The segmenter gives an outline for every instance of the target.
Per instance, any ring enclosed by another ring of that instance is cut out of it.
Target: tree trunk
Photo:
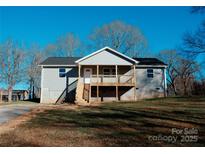
[[[8,102],[11,102],[12,100],[12,91],[13,91],[12,87],[9,87],[8,90]]]
[[[183,95],[186,96],[188,95],[187,90],[187,88],[186,79],[181,79],[183,80],[183,84],[184,88],[183,86],[184,92],[183,90]]]
[[[32,91],[32,99],[36,98],[35,97],[35,90],[34,87],[35,89],[34,84],[33,82]]]
[[[173,83],[171,84],[175,95],[179,95],[178,94],[176,90],[175,84]]]
[[[32,98],[32,81],[30,79],[30,85],[29,96],[29,100],[33,99]]]
[[[4,91],[0,90],[0,102],[2,102],[2,98],[3,92]]]

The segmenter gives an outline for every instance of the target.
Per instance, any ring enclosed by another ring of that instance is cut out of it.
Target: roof
[[[101,49],[91,53],[92,54],[86,55],[88,56],[83,57],[80,59],[76,60],[76,63],[78,63],[86,59],[99,53],[105,50],[111,52],[116,55],[120,57],[121,58],[125,59],[130,62],[134,63],[138,63],[138,61],[136,61],[136,60],[129,57],[113,49],[109,47],[103,47],[105,48],[101,48]]]
[[[134,59],[138,61],[139,61],[138,65],[168,65],[166,64],[160,60],[156,58],[132,58]]]
[[[53,65],[51,66],[60,65],[76,65],[75,61],[81,58],[82,57],[49,57],[41,63],[39,64],[42,65]]]
[[[89,57],[94,55],[102,51],[106,50],[118,55],[119,57],[127,59],[128,61],[132,61],[133,62],[138,64],[136,65],[168,65],[166,64],[160,60],[156,58],[131,58],[115,50],[108,47],[105,47],[84,57],[49,57],[41,63],[40,64],[40,65],[55,66],[63,66],[76,65],[76,63],[77,63],[84,60],[85,59],[89,58]]]

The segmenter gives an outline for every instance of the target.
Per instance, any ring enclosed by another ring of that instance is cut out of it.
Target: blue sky
[[[153,55],[160,51],[160,50],[174,48],[179,45],[180,45],[184,32],[190,31],[195,31],[204,18],[204,15],[190,14],[190,7],[0,7],[0,42],[8,38],[12,38],[20,42],[24,42],[28,45],[36,43],[43,47],[44,46],[49,43],[53,43],[57,37],[69,32],[73,32],[86,43],[88,40],[88,36],[92,31],[95,28],[115,20],[121,20],[129,24],[137,26],[144,34],[148,41],[149,49]]]
[[[0,41],[1,41],[7,38],[13,38],[16,40],[26,42],[26,44],[37,43],[42,46],[55,41],[57,37],[66,33],[67,32],[73,32],[85,42],[88,40],[88,36],[94,28],[110,22],[114,20],[121,20],[129,24],[139,27],[147,39],[149,44],[150,51],[155,53],[163,49],[173,48],[179,45],[184,32],[189,31],[194,31],[203,19],[203,15],[190,14],[190,7],[0,7]]]

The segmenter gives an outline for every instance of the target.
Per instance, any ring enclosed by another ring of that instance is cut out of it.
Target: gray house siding
[[[136,68],[136,89],[133,87],[131,87],[128,91],[121,95],[120,100],[123,101],[130,101],[134,100],[134,90],[136,90],[136,99],[138,100],[148,98],[160,97],[164,97],[164,73],[164,68],[152,68],[151,69],[153,69],[153,78],[148,78],[147,75],[147,69],[150,68],[150,67],[147,68]],[[108,98],[104,98],[103,101],[115,101],[116,99],[116,97],[106,97]],[[91,97],[91,101],[95,101],[98,99],[95,97]]]
[[[59,68],[62,68],[60,67],[51,67],[45,68],[45,66],[42,70],[42,88],[41,99],[41,103],[55,103],[65,89],[66,85],[67,81],[69,85],[78,79],[78,69],[79,68],[75,67],[66,68],[66,71],[68,76],[66,77],[59,77]],[[154,76],[153,78],[148,78],[147,75],[147,68],[136,68],[136,94],[137,100],[147,98],[159,97],[163,97],[164,95],[164,79],[163,74],[164,68],[153,68],[153,72]],[[128,91],[121,95],[120,100],[125,101],[134,100],[134,95],[133,95],[135,88],[131,87]],[[104,96],[103,101],[115,101],[117,97],[105,97]],[[91,101],[96,101],[97,97],[91,97]],[[126,74],[129,73],[128,71]]]
[[[130,62],[126,61],[119,57],[105,50],[101,52],[91,57],[90,57],[87,59],[80,62],[78,63],[81,65],[133,65]]]
[[[136,77],[137,77],[136,81],[137,99],[149,98],[158,97],[163,97],[164,95],[164,84],[165,86],[164,79],[164,68],[153,68],[153,78],[148,78],[147,75],[147,69],[149,68],[137,68],[136,71]]]
[[[72,83],[77,80],[78,76],[78,71],[77,67],[73,67],[65,68],[66,69],[66,77],[59,77],[59,68],[63,68],[65,67],[44,67],[42,70],[42,77],[41,86],[42,90],[41,95],[41,103],[55,103],[61,95],[64,90],[65,90],[67,85],[69,86]]]

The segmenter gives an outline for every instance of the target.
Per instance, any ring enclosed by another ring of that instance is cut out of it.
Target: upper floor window
[[[66,69],[64,68],[59,68],[59,77],[65,77],[66,75]]]
[[[154,76],[153,69],[147,69],[147,77],[149,78],[153,78]]]

